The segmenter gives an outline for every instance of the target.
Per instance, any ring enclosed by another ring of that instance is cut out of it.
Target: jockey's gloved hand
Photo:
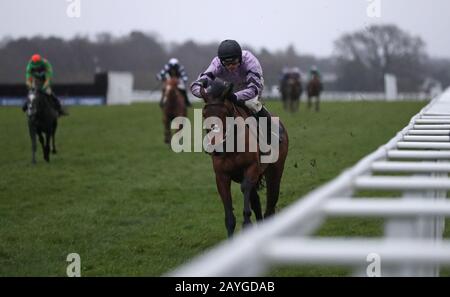
[[[203,87],[203,88],[207,88],[208,84],[208,79],[206,78],[201,78],[197,80],[196,83],[197,84]]]

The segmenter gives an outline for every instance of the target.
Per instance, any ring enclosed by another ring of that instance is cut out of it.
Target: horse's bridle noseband
[[[226,118],[227,117],[234,117],[230,108],[226,106],[225,102],[224,101],[222,102],[215,102],[205,103],[204,108],[205,110],[207,107],[216,106],[222,106],[226,108],[227,112]],[[226,127],[224,130],[225,130],[222,141],[219,143],[212,146],[217,147],[225,144],[229,130],[229,126],[228,128],[225,122],[225,124],[221,126]],[[220,155],[226,152],[225,151],[221,152],[215,152],[215,151],[211,153],[206,152],[209,154],[218,155]],[[234,110],[236,111],[236,109],[234,105],[232,105]],[[212,139],[210,139],[209,138],[210,144]]]

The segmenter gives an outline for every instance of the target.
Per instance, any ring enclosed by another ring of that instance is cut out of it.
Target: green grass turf
[[[67,264],[66,258],[69,253],[75,252],[81,254],[82,276],[157,276],[165,273],[226,238],[222,203],[217,193],[210,157],[204,153],[174,153],[164,144],[160,110],[156,104],[136,104],[129,106],[93,107],[71,107],[70,116],[61,119],[57,138],[58,154],[53,156],[50,165],[44,162],[39,147],[37,165],[31,166],[30,140],[27,131],[25,117],[18,108],[0,107],[0,276],[65,276]],[[279,115],[289,131],[290,147],[278,206],[280,210],[318,186],[330,180],[394,136],[424,104],[416,102],[391,103],[373,102],[343,103],[323,103],[321,113],[307,112],[302,104],[300,113],[293,115],[282,112],[279,102],[268,102],[269,109]],[[321,236],[376,236],[381,235],[381,220],[346,219],[329,221],[317,233]],[[270,275],[290,276],[303,275],[343,275],[348,272],[345,268],[308,267],[300,269],[275,269]],[[242,221],[242,197],[237,185],[232,186],[239,231]]]

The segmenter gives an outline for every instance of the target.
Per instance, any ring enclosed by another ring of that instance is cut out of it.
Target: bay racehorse
[[[52,146],[52,152],[56,155],[55,137],[57,126],[58,113],[51,103],[47,94],[41,91],[44,80],[38,77],[34,79],[33,86],[28,95],[28,99],[27,110],[26,109],[29,133],[31,138],[32,146],[32,163],[36,164],[36,158],[35,156],[37,147],[36,138],[38,137],[39,141],[41,144],[45,161],[50,162],[50,142]]]
[[[164,94],[162,110],[163,111],[164,139],[165,143],[169,144],[171,137],[171,123],[174,118],[179,117],[187,117],[187,109],[184,98],[178,88],[179,80],[177,77],[168,77],[164,82],[163,90]],[[179,128],[182,129],[182,127]]]
[[[284,110],[292,112],[297,112],[299,108],[300,99],[303,91],[301,81],[299,78],[294,75],[289,75],[286,79],[282,86],[282,95]]]
[[[319,75],[313,75],[309,82],[307,86],[308,106],[309,110],[312,106],[312,102],[313,98],[316,98],[315,106],[315,110],[318,112],[320,108],[320,95],[322,91],[323,87],[319,77],[317,76]]]
[[[251,211],[253,210],[256,220],[260,221],[274,214],[279,196],[281,179],[283,174],[285,161],[288,153],[288,136],[286,130],[280,120],[280,131],[283,131],[279,146],[279,152],[278,159],[273,163],[269,163],[263,164],[260,160],[260,150],[249,150],[250,137],[252,137],[249,126],[245,125],[245,150],[223,150],[223,152],[212,152],[211,156],[218,191],[223,203],[225,214],[225,224],[229,238],[233,235],[236,224],[236,219],[234,215],[233,210],[231,191],[231,182],[233,181],[240,184],[244,199],[243,218],[244,216],[243,227],[251,225]],[[244,119],[252,115],[247,108],[233,103],[227,99],[233,88],[233,85],[216,78],[207,89],[201,88],[201,93],[205,104],[203,108],[203,117],[206,119],[210,117],[215,117],[220,119],[224,124],[227,117],[235,119],[240,117]],[[267,194],[266,205],[264,216],[262,215],[261,202],[257,191],[263,180],[264,176]],[[228,132],[224,136],[226,139]]]

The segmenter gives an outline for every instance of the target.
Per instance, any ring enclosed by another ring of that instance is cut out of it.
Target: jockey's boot
[[[27,111],[28,107],[28,99],[26,100],[25,101],[22,106],[22,111],[25,112]]]
[[[161,98],[159,104],[160,108],[163,108],[164,106],[164,100],[165,94],[165,90],[163,89],[161,94]]]
[[[265,117],[267,120],[266,119],[267,125],[267,130],[266,135],[263,135],[266,139],[269,146],[271,145],[272,135],[272,129],[271,131],[272,124],[272,120],[271,115],[265,107],[263,106],[261,110],[257,113],[255,115],[259,126],[260,121],[260,117],[261,118]],[[283,139],[283,132],[284,132],[282,127],[280,123],[279,126],[279,132],[278,138],[279,136],[279,142],[281,143]],[[258,127],[258,131],[259,133],[259,129]]]
[[[266,143],[270,148],[271,144],[271,124],[272,126],[271,120],[271,116],[267,109],[263,106],[261,110],[257,113],[255,115],[258,125],[257,129],[258,141],[259,145],[262,145],[259,143],[265,139]],[[265,133],[260,133],[261,118],[266,118],[266,129]],[[263,155],[270,155],[271,151],[271,149],[267,150],[269,151],[263,152],[261,149],[260,152]]]
[[[68,114],[64,109],[63,109],[61,104],[58,98],[52,93],[50,96],[52,102],[54,106],[57,111],[59,116],[69,115]]]

